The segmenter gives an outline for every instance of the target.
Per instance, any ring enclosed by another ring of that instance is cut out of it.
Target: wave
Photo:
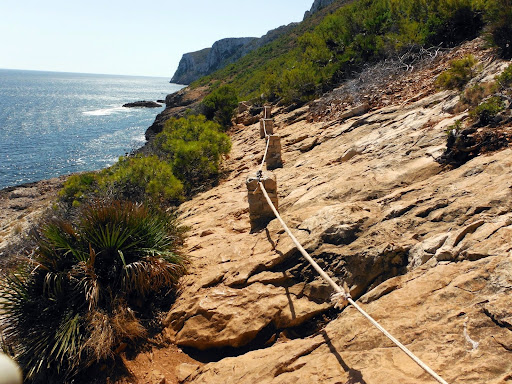
[[[82,112],[83,115],[92,116],[105,116],[123,112],[129,112],[131,111],[127,108],[120,106],[115,106],[117,107],[113,107],[101,109],[90,111],[86,111]]]

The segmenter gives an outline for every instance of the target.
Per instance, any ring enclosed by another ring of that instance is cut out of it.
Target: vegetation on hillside
[[[206,96],[202,102],[203,113],[206,117],[208,119],[216,122],[227,128],[231,125],[231,120],[234,110],[237,106],[238,102],[238,98],[234,88],[225,85],[215,89],[210,94]]]
[[[237,62],[197,82],[193,86],[209,84],[211,92],[200,105],[202,114],[170,119],[151,143],[151,154],[138,154],[120,158],[116,164],[99,172],[91,172],[70,176],[59,196],[65,208],[64,214],[57,210],[36,231],[33,257],[17,271],[7,276],[0,285],[0,308],[4,340],[0,344],[14,353],[32,382],[64,382],[97,362],[112,361],[125,346],[146,336],[145,320],[150,318],[159,296],[171,297],[178,278],[185,272],[183,259],[177,250],[182,241],[183,230],[174,216],[161,209],[176,206],[202,188],[215,183],[220,173],[221,159],[230,152],[231,142],[225,132],[230,125],[233,112],[240,98],[299,105],[336,86],[370,64],[427,46],[452,46],[485,32],[503,57],[512,57],[512,0],[340,0],[321,13],[296,26],[291,32],[249,54]],[[436,80],[439,88],[459,90],[470,119],[457,122],[448,134],[447,162],[461,163],[480,151],[475,127],[491,126],[510,118],[509,108],[512,79],[511,65],[491,84],[470,84],[477,68],[474,57],[468,56],[450,63],[450,68]],[[490,142],[496,147],[508,141],[495,135]]]
[[[458,60],[454,60],[450,62],[450,67],[444,72],[436,79],[436,83],[440,88],[445,89],[455,89],[462,90],[475,74],[475,70],[474,69],[476,62],[475,58],[471,55],[470,55]]]
[[[229,137],[223,132],[225,128],[213,121],[207,120],[203,115],[190,115],[182,118],[174,118],[167,121],[162,132],[157,135],[153,142],[154,155],[140,155],[121,157],[116,164],[99,172],[92,172],[71,176],[66,182],[60,193],[61,199],[68,204],[77,206],[91,195],[111,195],[124,199],[141,202],[149,199],[164,205],[177,205],[199,188],[215,181],[219,174],[222,156],[230,152],[231,145]]]
[[[462,62],[468,63],[467,57],[453,62],[449,68],[439,76],[437,84],[449,89],[458,89],[460,93],[460,100],[455,109],[460,112],[467,111],[467,117],[457,120],[447,131],[447,148],[440,160],[441,163],[453,166],[459,166],[483,152],[496,150],[508,146],[512,139],[509,131],[503,128],[504,124],[509,124],[512,119],[512,113],[510,109],[512,92],[512,65],[507,66],[500,75],[496,76],[494,81],[484,83],[471,81],[469,74],[470,69],[475,64],[473,57],[470,61],[472,65],[460,66]],[[460,70],[468,76],[460,76]],[[468,80],[458,81],[463,78]]]
[[[19,270],[5,276],[0,286],[0,311],[1,315],[0,346],[16,357],[30,383],[66,382],[95,364],[116,361],[122,365],[117,355],[126,348],[141,342],[147,335],[146,323],[151,323],[156,313],[171,303],[178,279],[185,271],[183,258],[178,251],[184,231],[168,208],[177,205],[201,187],[215,181],[219,174],[222,156],[229,152],[232,143],[221,125],[199,114],[167,121],[164,129],[153,141],[154,154],[121,157],[115,165],[98,172],[90,172],[70,176],[60,193],[61,204],[56,204],[31,241],[34,245],[31,257]],[[108,364],[118,368],[120,364]]]
[[[338,9],[308,28],[300,25],[291,33],[249,54],[237,62],[195,82],[192,86],[209,84],[214,88],[219,82],[233,86],[240,98],[257,100],[280,101],[286,104],[296,103],[301,104],[332,88],[361,70],[363,66],[387,58],[396,56],[415,47],[441,46],[451,47],[465,40],[475,38],[487,24],[491,37],[505,57],[510,54],[512,17],[510,0],[436,0],[432,1],[418,0],[359,0],[351,2],[336,2]]]

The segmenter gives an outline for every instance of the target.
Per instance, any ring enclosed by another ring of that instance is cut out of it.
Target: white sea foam
[[[88,111],[82,112],[83,115],[94,116],[105,116],[123,112],[129,112],[129,109],[126,108],[121,106],[117,106],[115,107],[107,108],[90,111]]]

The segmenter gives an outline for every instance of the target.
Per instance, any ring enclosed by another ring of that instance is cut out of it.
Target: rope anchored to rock
[[[368,314],[351,298],[350,293],[342,288],[331,279],[327,274],[314,260],[301,245],[281,217],[272,202],[262,182],[260,180],[259,186],[267,202],[285,231],[294,243],[304,257],[320,275],[335,291],[331,298],[337,302],[336,306],[345,306],[345,302],[350,304],[396,345],[424,370],[428,373],[441,384],[449,384],[415,355],[411,351],[395,338],[375,320]]]
[[[253,193],[249,195],[250,205],[259,187],[265,199],[273,214],[278,220],[283,228],[302,255],[328,284],[333,288],[334,292],[330,299],[335,303],[335,308],[342,308],[350,304],[369,321],[374,326],[396,345],[426,372],[441,384],[449,384],[393,336],[359,306],[352,298],[346,285],[342,288],[321,268],[302,246],[293,234],[281,217],[276,207],[277,203],[277,192],[274,178],[273,182],[269,179],[263,178],[263,166],[266,160],[269,149],[270,137],[267,132],[266,125],[266,119],[262,119],[260,123],[260,136],[266,139],[266,144],[264,156],[257,173],[256,178],[248,182],[248,188]],[[275,204],[272,200],[265,187],[265,183],[272,185],[271,188],[275,189],[273,193]],[[262,204],[262,202],[253,201],[253,205]],[[249,185],[254,185],[250,188]]]

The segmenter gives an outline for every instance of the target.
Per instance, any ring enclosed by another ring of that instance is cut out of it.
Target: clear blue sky
[[[305,11],[310,9],[314,0],[215,0],[163,0],[157,1],[109,0],[0,0],[0,68],[154,76],[171,77],[177,67],[182,54],[211,46],[216,40],[227,37],[261,36],[269,30],[288,23],[302,20]]]

